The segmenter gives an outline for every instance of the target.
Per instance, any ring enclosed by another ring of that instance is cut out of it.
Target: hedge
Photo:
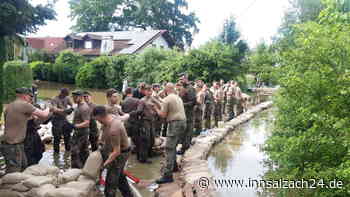
[[[57,81],[57,72],[56,74],[53,70],[53,64],[44,62],[42,61],[36,61],[29,64],[33,72],[33,78],[35,79],[47,81]]]
[[[15,98],[15,89],[21,87],[31,87],[33,78],[32,77],[32,71],[29,65],[26,63],[22,61],[9,61],[4,64],[3,73],[3,88],[4,86],[3,99],[5,103],[7,103],[11,101]]]

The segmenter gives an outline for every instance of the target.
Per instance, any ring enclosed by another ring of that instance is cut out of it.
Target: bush
[[[20,61],[9,61],[4,64],[3,73],[3,77],[4,93],[3,98],[6,104],[6,102],[8,102],[12,101],[15,97],[15,89],[21,87],[31,87],[33,78],[32,77],[32,71],[30,67],[27,63]]]
[[[53,63],[55,62],[56,56],[52,54],[49,54],[43,51],[34,51],[33,53],[29,54],[28,59],[29,62],[34,62],[39,61]]]
[[[79,70],[85,63],[85,58],[82,56],[78,54],[74,53],[70,51],[62,51],[57,58],[53,67],[53,72],[54,70],[55,75],[57,75],[57,82],[72,84],[76,83],[75,82],[75,78]]]
[[[36,61],[31,63],[30,62],[30,66],[33,72],[33,78],[36,79],[48,81],[57,81],[57,75],[54,73],[53,68],[53,64],[49,63],[47,63],[40,61]]]
[[[350,23],[343,21],[349,17],[340,13],[328,9],[320,14],[322,23],[310,22],[298,26],[295,30],[295,46],[280,52],[281,62],[279,81],[281,88],[275,103],[278,108],[275,129],[267,143],[266,149],[272,160],[278,168],[268,174],[268,178],[278,179],[301,180],[315,179],[318,184],[321,179],[326,185],[331,181],[336,180],[344,182],[342,188],[328,188],[317,185],[315,189],[294,190],[300,196],[331,197],[344,197],[349,196],[350,186],[350,134],[350,110],[348,110],[350,93],[350,41],[349,37],[350,31]]]
[[[130,56],[126,56],[116,56],[110,57],[106,56],[102,56],[95,59],[81,68],[80,69],[76,77],[76,81],[78,86],[84,88],[101,88],[99,89],[114,88],[121,89],[123,80],[125,77],[124,68],[125,64],[130,60]]]

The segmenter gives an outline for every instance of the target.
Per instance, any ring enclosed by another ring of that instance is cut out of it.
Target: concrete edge
[[[188,149],[182,159],[181,164],[181,177],[183,177],[185,183],[184,186],[187,191],[190,186],[197,197],[213,197],[217,196],[216,192],[214,187],[210,184],[213,179],[213,176],[210,171],[208,166],[207,159],[208,155],[213,146],[223,140],[228,134],[232,132],[240,125],[252,119],[257,114],[262,111],[271,107],[273,103],[272,101],[268,101],[259,104],[253,107],[246,112],[237,117],[230,121],[224,124],[223,128],[212,129],[212,133],[208,135],[204,136],[199,136],[195,138],[195,144]]]

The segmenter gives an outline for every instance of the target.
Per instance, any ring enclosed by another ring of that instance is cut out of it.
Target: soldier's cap
[[[81,90],[76,90],[71,93],[73,96],[83,96],[84,94],[85,93]]]
[[[83,92],[84,96],[87,95],[91,96],[91,93],[89,91],[85,91]]]
[[[16,94],[24,94],[29,95],[33,97],[33,93],[32,93],[31,89],[24,87],[20,87],[22,88],[16,88],[16,91],[15,89]]]

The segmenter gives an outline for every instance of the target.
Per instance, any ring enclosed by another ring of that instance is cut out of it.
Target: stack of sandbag
[[[47,166],[41,164],[35,165],[28,168],[22,173],[11,173],[7,174],[0,179],[0,196],[9,197],[91,197],[96,196],[97,191],[96,188],[96,179],[97,178],[93,179],[89,176],[83,175],[83,171],[79,169],[69,169],[65,171],[61,172],[57,167]]]

